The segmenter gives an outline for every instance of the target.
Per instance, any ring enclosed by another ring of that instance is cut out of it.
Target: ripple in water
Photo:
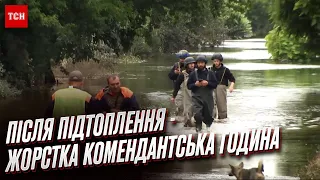
[[[318,126],[320,121],[320,117],[312,118],[311,113],[319,112],[319,107],[315,105],[315,106],[304,107],[302,102],[306,93],[310,92],[310,88],[293,88],[289,89],[283,88],[256,88],[254,89],[237,89],[237,91],[232,93],[228,93],[228,112],[229,120],[223,124],[221,123],[215,123],[211,129],[217,133],[223,133],[227,131],[233,131],[244,130],[249,128],[272,127],[278,126],[292,130],[311,127]],[[171,92],[153,92],[146,95],[153,101],[157,103],[164,103],[168,104]],[[178,116],[180,120],[184,117]],[[181,101],[176,100],[181,104]],[[176,131],[176,129],[171,131]]]

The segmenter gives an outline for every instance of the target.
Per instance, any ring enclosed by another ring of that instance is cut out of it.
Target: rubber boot
[[[203,118],[201,114],[195,114],[194,119],[195,117],[196,123],[196,132],[200,132],[202,129],[202,123],[204,118]]]
[[[211,123],[210,125],[206,124],[206,131],[209,132],[210,132]]]
[[[198,132],[198,133],[202,131],[202,124],[199,125],[198,123],[196,126],[196,132]]]

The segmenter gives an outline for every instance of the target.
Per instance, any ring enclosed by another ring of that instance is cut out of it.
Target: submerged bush
[[[317,154],[310,162],[309,160],[309,164],[300,170],[299,175],[301,179],[302,180],[306,180],[319,179],[320,175],[320,154]]]
[[[5,80],[0,80],[0,98],[4,98],[13,97],[17,96],[21,94],[21,90],[16,89],[18,88],[13,87]]]
[[[19,90],[16,88],[10,85],[4,78],[4,76],[6,72],[4,68],[3,69],[3,64],[0,63],[0,98],[2,98],[13,97],[21,94],[21,90]]]
[[[142,63],[147,61],[141,59],[139,56],[127,55],[125,56],[120,56],[118,62],[120,63],[127,64]]]
[[[148,45],[144,37],[139,36],[135,36],[133,43],[130,49],[130,54],[132,54],[132,56],[137,56],[137,57],[142,55],[149,54],[152,52],[152,48]]]

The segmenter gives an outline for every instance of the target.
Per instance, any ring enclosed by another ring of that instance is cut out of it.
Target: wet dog
[[[242,161],[238,166],[233,166],[229,164],[231,168],[231,173],[230,171],[229,176],[235,176],[237,180],[265,180],[264,174],[263,173],[264,169],[263,164],[261,159],[258,164],[258,168],[244,169],[244,165]]]

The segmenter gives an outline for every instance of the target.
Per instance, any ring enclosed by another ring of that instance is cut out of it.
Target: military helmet
[[[203,61],[204,61],[206,65],[208,61],[204,55],[199,55],[198,57],[197,55],[196,62]]]
[[[189,65],[187,64],[195,63],[196,62],[194,58],[192,57],[187,57],[184,62],[184,66],[186,67]]]
[[[185,58],[189,57],[189,52],[186,50],[180,50],[177,54],[176,52],[176,56],[181,59],[185,59]]]
[[[213,55],[211,59],[212,60],[218,59],[219,60],[222,62],[223,61],[223,57],[220,53],[217,53],[213,54]]]

